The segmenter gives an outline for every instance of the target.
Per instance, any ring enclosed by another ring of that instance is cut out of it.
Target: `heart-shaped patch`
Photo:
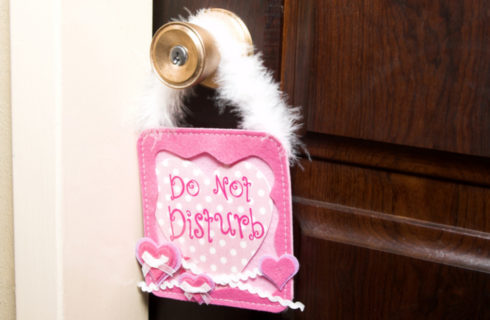
[[[204,274],[195,275],[191,273],[187,272],[180,275],[178,281],[182,290],[189,293],[209,293],[215,288],[215,284],[212,279],[208,276]]]
[[[270,197],[273,180],[270,168],[258,159],[249,159],[230,166],[224,166],[206,154],[195,159],[187,160],[166,152],[160,152],[156,158],[155,168],[159,192],[155,213],[159,227],[165,239],[176,244],[180,249],[187,262],[196,266],[200,272],[212,275],[238,273],[243,270],[262,244],[267,235],[271,223],[273,211],[273,202]]]
[[[290,279],[298,272],[299,268],[299,264],[297,259],[293,255],[285,254],[278,259],[271,256],[262,256],[260,263],[260,270],[263,276],[275,285],[281,291]]]
[[[142,266],[143,275],[147,284],[152,283],[159,285],[167,278],[175,273],[181,267],[181,258],[180,253],[177,247],[171,243],[165,243],[158,246],[151,238],[143,238],[137,243],[136,250],[136,255],[137,259]]]
[[[208,276],[204,274],[195,275],[191,273],[187,272],[181,275],[178,280],[180,288],[184,291],[184,295],[190,300],[194,300],[200,303],[204,302],[209,303],[209,293],[213,291],[215,287],[214,281]]]

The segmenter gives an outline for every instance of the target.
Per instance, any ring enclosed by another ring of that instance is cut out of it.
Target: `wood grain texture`
[[[490,220],[489,209],[490,189],[482,187],[422,177],[414,175],[368,168],[359,167],[347,164],[316,160],[310,162],[306,161],[302,162],[304,170],[298,169],[293,170],[292,175],[293,194],[301,197],[389,214],[479,231],[490,232]]]
[[[429,261],[483,272],[490,273],[490,234],[466,229],[437,224],[432,222],[413,219],[386,214],[324,202],[295,197],[295,204],[294,209],[303,234],[318,238],[363,247]]]
[[[302,1],[296,1],[286,0],[284,3],[284,14],[282,52],[281,88],[287,95],[290,104],[297,106],[302,106],[303,116],[304,120],[308,118],[310,107],[308,101],[310,82],[314,84],[315,78],[309,76],[309,72],[312,56],[316,54],[315,47],[313,42],[313,24],[310,22],[313,15],[314,6],[305,6]],[[301,134],[306,133],[306,125],[301,128]]]
[[[353,1],[334,0],[328,1],[311,0],[299,1],[287,0],[286,4],[283,58],[285,62],[283,71],[284,87],[295,105],[303,105],[307,110],[306,119],[308,131],[483,156],[490,156],[490,35],[489,2],[484,0],[458,1],[401,1],[397,0]]]
[[[308,133],[303,139],[308,148],[311,157],[318,159],[328,159],[328,161],[366,167],[381,169],[446,180],[453,180],[469,184],[490,187],[490,158],[478,157],[424,149],[356,139],[312,133]]]
[[[295,319],[357,319],[361,320],[378,319],[452,319],[456,320],[469,319],[488,319],[490,315],[490,275],[486,274],[386,253],[328,241],[310,235],[306,229],[299,240],[301,244],[298,258],[309,263],[303,263],[297,276],[296,297],[306,303],[305,313],[295,313]]]

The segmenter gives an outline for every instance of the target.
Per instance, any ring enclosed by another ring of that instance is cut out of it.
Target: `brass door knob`
[[[195,24],[184,22],[169,22],[158,29],[153,37],[150,49],[150,56],[153,69],[164,84],[170,87],[179,89],[190,87],[199,83],[212,88],[216,88],[218,84],[212,79],[220,60],[220,54],[215,41],[212,35],[213,31],[205,29]],[[211,14],[213,19],[221,19],[228,26],[227,30],[233,34],[234,38],[238,41],[246,43],[248,48],[252,48],[252,40],[249,31],[241,19],[233,13],[228,10],[213,8],[205,11],[205,14]],[[243,53],[248,55],[254,53],[250,50]]]

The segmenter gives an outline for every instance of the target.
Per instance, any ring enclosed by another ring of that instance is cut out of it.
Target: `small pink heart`
[[[204,274],[195,275],[191,273],[187,272],[181,275],[178,280],[180,287],[184,292],[184,294],[189,300],[193,299],[201,304],[203,301],[209,304],[209,298],[208,293],[214,290],[215,284],[213,280],[208,276]]]
[[[158,246],[151,238],[143,238],[137,243],[136,250],[136,255],[137,259],[142,266],[142,270],[147,284],[152,283],[159,285],[181,267],[181,256],[177,247],[171,243],[166,243]]]
[[[290,279],[298,272],[299,268],[299,264],[297,259],[293,255],[285,254],[278,259],[267,255],[262,257],[260,263],[260,270],[263,276],[271,282],[281,291]]]
[[[191,273],[187,272],[182,274],[179,278],[179,284],[188,290],[183,291],[194,293],[207,293],[211,291],[215,288],[215,284],[213,280],[208,276],[204,274],[195,275]]]

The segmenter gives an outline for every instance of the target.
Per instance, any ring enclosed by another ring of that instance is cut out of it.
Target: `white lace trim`
[[[227,274],[211,275],[207,274],[216,284],[225,285],[234,282],[245,281],[251,278],[254,279],[261,274],[258,268],[254,268],[253,270],[248,270],[242,273],[234,274]],[[194,264],[188,262],[183,260],[182,265],[183,268],[189,270],[195,274],[199,274],[202,273],[202,270]]]
[[[235,283],[231,282],[228,286],[257,295],[262,298],[265,298],[272,302],[276,302],[280,304],[285,307],[288,307],[292,309],[299,309],[303,312],[305,307],[303,303],[299,302],[294,302],[290,300],[283,299],[283,298],[278,296],[274,296],[269,293],[265,292],[258,288],[252,287],[251,285],[239,282]],[[139,282],[137,287],[140,287],[143,292],[149,292],[171,288],[177,287],[181,288],[179,283],[175,279],[170,281],[164,281],[159,287],[153,283],[151,283],[148,285],[144,282]]]
[[[180,288],[180,285],[177,280],[173,280],[169,281],[165,281],[158,287],[155,283],[151,283],[148,285],[143,281],[139,282],[137,285],[143,292],[147,292],[149,293],[154,291],[170,289],[176,287]]]
[[[255,294],[262,298],[266,298],[272,302],[277,302],[283,306],[288,307],[292,309],[299,309],[303,312],[305,307],[303,303],[299,302],[294,302],[290,300],[283,299],[283,298],[278,296],[274,296],[269,293],[245,283],[229,283],[229,287],[236,288],[243,291],[247,291],[252,294]]]

